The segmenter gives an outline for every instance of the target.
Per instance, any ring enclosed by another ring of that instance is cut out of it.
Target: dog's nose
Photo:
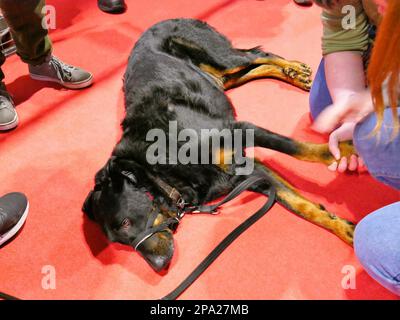
[[[168,268],[172,258],[172,255],[171,257],[155,255],[151,255],[147,257],[145,257],[145,259],[149,264],[156,272],[160,272]]]
[[[168,268],[173,256],[174,250],[174,244],[172,234],[169,230],[155,233],[138,246],[137,250],[143,257],[146,261],[156,272],[160,272]]]

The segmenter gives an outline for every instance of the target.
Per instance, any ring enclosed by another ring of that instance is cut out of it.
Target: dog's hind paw
[[[298,71],[297,73],[293,68],[289,67],[285,67],[283,70],[285,75],[291,78],[291,79],[295,79],[298,75]]]
[[[309,91],[311,90],[312,84],[312,80],[307,76],[299,75],[294,79],[293,80],[293,84],[298,87],[304,90]]]
[[[296,61],[289,61],[289,65],[288,67],[294,70],[298,73],[309,77],[310,76],[312,75],[312,71],[311,67],[304,63]]]

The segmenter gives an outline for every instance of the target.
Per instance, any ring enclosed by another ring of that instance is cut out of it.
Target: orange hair
[[[377,115],[377,124],[374,130],[375,135],[381,129],[383,120],[383,115],[385,107],[382,89],[384,82],[387,81],[389,105],[392,110],[394,130],[393,137],[399,132],[399,122],[397,109],[400,92],[399,74],[400,74],[400,0],[388,0],[388,6],[382,21],[379,26],[377,36],[371,58],[367,73],[369,86],[370,88],[375,111]]]

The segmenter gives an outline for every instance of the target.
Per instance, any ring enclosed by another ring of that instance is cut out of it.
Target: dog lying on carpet
[[[175,19],[158,23],[146,31],[137,42],[129,59],[124,81],[126,116],[122,123],[123,134],[106,165],[96,174],[94,190],[90,192],[85,201],[83,211],[101,226],[109,240],[132,246],[141,254],[154,270],[160,271],[168,267],[174,252],[173,234],[174,223],[146,235],[146,229],[155,228],[178,215],[180,201],[194,205],[201,205],[227,194],[249,175],[238,174],[240,167],[236,155],[245,157],[243,149],[252,145],[276,150],[302,160],[330,164],[334,161],[326,144],[317,144],[298,142],[247,122],[235,120],[233,106],[223,91],[256,79],[270,77],[282,80],[308,91],[311,85],[311,69],[305,64],[295,61],[290,61],[257,48],[246,50],[233,48],[226,38],[204,22],[191,19]],[[264,176],[263,181],[248,189],[268,196],[271,185],[276,189],[278,202],[297,215],[329,230],[351,245],[353,237],[354,224],[327,211],[322,205],[313,203],[301,196],[295,188],[262,163],[255,161],[250,175]],[[192,150],[210,150],[209,144],[214,135],[224,130],[233,134],[235,147],[220,143],[210,152],[211,156],[201,156],[203,161],[184,163],[179,162],[169,148],[158,148],[155,161],[149,160],[149,152],[155,139],[149,139],[149,132],[156,129],[166,133],[165,138],[168,146],[182,147],[186,142],[169,133],[172,123],[178,131],[188,129],[196,133],[206,129],[215,132],[206,138],[201,138]],[[340,145],[342,156],[349,156],[355,152],[350,142]],[[253,142],[249,143],[235,132],[252,132]]]

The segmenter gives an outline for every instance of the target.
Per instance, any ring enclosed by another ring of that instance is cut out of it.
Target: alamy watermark
[[[343,5],[341,12],[346,15],[342,18],[341,24],[343,29],[345,30],[356,29],[356,24],[357,20],[356,13],[356,8],[352,5],[345,5],[344,7]]]
[[[56,29],[56,9],[54,6],[50,5],[46,5],[42,8],[41,12],[44,16],[42,20],[42,28],[45,29],[49,30],[50,29]]]
[[[346,290],[352,289],[356,289],[356,268],[352,265],[346,265],[342,267],[341,273],[344,274],[341,283],[342,288]]]
[[[47,290],[55,290],[56,288],[56,270],[54,266],[50,265],[46,265],[42,267],[41,272],[43,276],[42,279],[41,283],[42,289]]]
[[[254,129],[248,129],[202,129],[198,131],[186,128],[179,131],[177,121],[170,121],[167,134],[163,129],[151,129],[146,136],[146,141],[153,142],[148,148],[146,152],[146,159],[149,164],[181,164],[185,165],[190,164],[214,164],[226,169],[235,162],[235,175],[248,175],[252,173],[254,168],[253,145],[254,147]],[[244,155],[244,146],[250,148],[247,152],[247,156]]]

